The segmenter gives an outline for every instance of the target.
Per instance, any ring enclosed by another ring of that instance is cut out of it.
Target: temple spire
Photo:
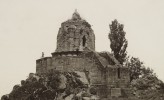
[[[77,12],[77,9],[75,9],[75,12]]]
[[[72,19],[75,20],[80,20],[81,19],[80,15],[77,11],[77,9],[75,9],[75,11],[72,16]]]

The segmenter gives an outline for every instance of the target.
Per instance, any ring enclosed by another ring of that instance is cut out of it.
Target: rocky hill
[[[49,73],[44,75],[39,76],[32,73],[28,75],[30,76],[25,80],[21,80],[21,85],[16,85],[14,86],[12,91],[10,94],[2,96],[1,100],[81,100],[85,98],[86,99],[95,98],[99,99],[98,98],[96,95],[96,91],[94,89],[90,89],[90,91],[88,91],[89,85],[89,83],[86,77],[85,78],[85,73],[77,72],[57,72],[53,73]]]
[[[90,88],[88,79],[87,78],[85,74],[86,73],[78,72],[59,72],[55,72],[46,74],[40,76],[32,73],[30,73],[28,78],[26,80],[22,80],[20,85],[15,85],[12,90],[10,94],[4,95],[1,98],[1,100],[110,100],[112,99],[103,98],[105,99],[100,98],[96,95],[96,91],[94,88]],[[112,100],[164,100],[164,83],[160,80],[154,75],[147,75],[143,76],[138,79],[132,81],[131,84],[131,91],[135,97],[131,98],[119,98],[113,97]]]

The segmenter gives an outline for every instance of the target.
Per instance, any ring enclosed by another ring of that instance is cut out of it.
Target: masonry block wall
[[[89,74],[90,83],[93,84],[103,84],[101,83],[105,81],[106,80],[102,80],[104,75],[103,74],[105,73],[101,72],[100,68],[100,64],[95,60],[97,59],[94,59],[94,54],[91,52],[85,52],[87,53],[82,52],[76,53],[78,52],[70,52],[62,54],[58,53],[51,54],[53,55],[52,60],[52,67],[54,67],[50,69],[55,69],[61,71],[73,71],[88,72]]]
[[[50,57],[46,57],[36,60],[36,73],[39,74],[43,74],[48,72],[48,67],[51,67],[52,65],[52,58]]]

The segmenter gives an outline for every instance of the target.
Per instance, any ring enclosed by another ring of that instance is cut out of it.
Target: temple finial
[[[75,9],[75,11],[72,16],[72,19],[75,20],[80,20],[81,19],[80,15],[77,11],[77,9]]]
[[[77,12],[77,9],[75,9],[75,12]]]

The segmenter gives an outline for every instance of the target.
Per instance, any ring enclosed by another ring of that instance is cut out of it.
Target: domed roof
[[[77,51],[85,51],[90,50],[94,51],[95,49],[95,36],[92,29],[90,24],[86,21],[80,17],[80,15],[77,11],[76,9],[75,12],[73,14],[71,19],[69,19],[61,24],[61,28],[60,26],[57,38],[57,45],[56,52],[60,52]]]

